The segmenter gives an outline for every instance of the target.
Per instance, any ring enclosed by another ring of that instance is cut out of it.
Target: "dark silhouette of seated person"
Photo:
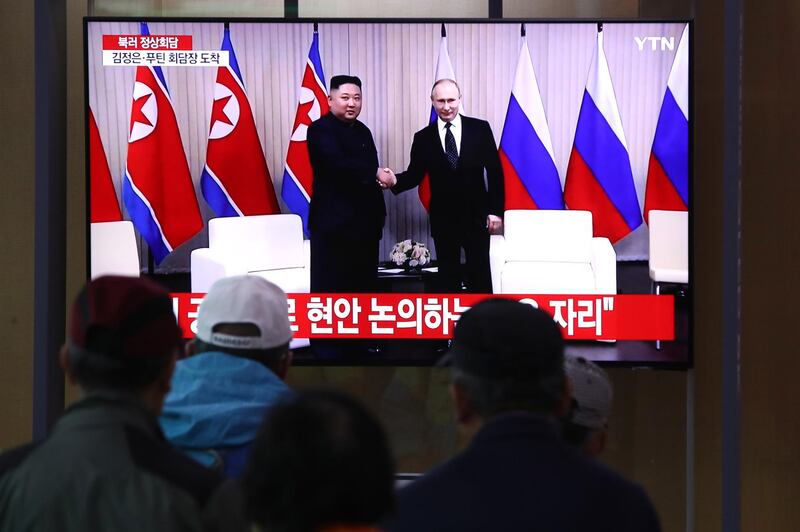
[[[65,411],[44,441],[7,452],[0,459],[0,530],[17,531],[176,531],[221,529],[212,523],[225,523],[225,529],[234,529],[236,505],[216,504],[220,491],[224,478],[187,458],[165,440],[157,422],[179,352],[181,337],[168,293],[153,282],[140,278],[107,276],[90,281],[78,295],[72,307],[67,344],[60,351],[59,360],[70,382],[78,385],[83,397]]]
[[[571,400],[564,370],[564,345],[560,330],[549,314],[525,304],[506,299],[496,298],[481,302],[463,314],[457,323],[448,357],[452,374],[450,389],[457,421],[471,441],[463,452],[398,491],[397,513],[387,525],[388,531],[526,531],[567,532],[582,531],[647,532],[660,530],[654,508],[643,490],[563,441],[558,418],[566,412]]]
[[[393,504],[393,465],[386,436],[378,421],[357,401],[338,392],[314,391],[297,394],[295,398],[270,410],[254,446],[250,461],[242,479],[247,516],[258,530],[273,532],[362,532],[377,531],[376,524],[388,514]]]

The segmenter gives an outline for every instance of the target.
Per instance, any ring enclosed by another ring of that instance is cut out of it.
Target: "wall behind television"
[[[741,379],[745,405],[742,414],[742,530],[792,530],[800,520],[798,461],[799,419],[792,405],[799,365],[793,312],[772,312],[777,293],[788,301],[799,296],[797,237],[785,229],[796,225],[797,172],[799,151],[793,148],[800,84],[796,70],[786,66],[790,58],[800,56],[800,41],[785,38],[800,22],[796,0],[779,0],[766,4],[758,0],[743,0],[744,18],[744,137],[743,250],[744,305]],[[695,444],[694,481],[687,499],[695,509],[694,531],[722,531],[721,506],[721,419],[732,405],[723,403],[720,391],[722,298],[720,294],[722,151],[723,127],[722,24],[728,2],[722,0],[662,2],[657,0],[542,1],[504,0],[506,16],[555,16],[698,17],[696,107],[695,254],[696,264],[695,369],[688,373],[612,370],[620,402],[612,420],[612,432],[625,431],[611,457],[612,464],[644,484],[654,498],[667,531],[685,530],[680,496],[686,457],[673,453],[684,444],[686,424],[674,415],[686,406],[686,383],[690,383],[690,440]],[[2,69],[7,75],[0,89],[5,128],[0,128],[0,177],[5,193],[0,196],[2,236],[0,334],[4,341],[0,356],[0,448],[24,442],[30,435],[32,385],[31,372],[34,246],[32,231],[35,210],[33,176],[36,164],[34,156],[34,7],[38,2],[4,3],[0,35],[3,44],[18,51],[3,56]],[[219,15],[245,4],[254,10],[238,14],[260,15],[269,2],[244,1],[235,5],[207,0],[67,0],[67,146],[67,294],[70,299],[85,279],[82,48],[80,17],[88,13],[87,4],[98,6],[104,15],[168,15],[185,8],[194,14]],[[393,373],[416,390],[427,388],[422,378],[433,370],[374,368],[368,370],[295,368],[294,376],[305,383],[330,382],[360,394],[379,376]],[[439,2],[408,0],[403,14],[444,15],[438,10]],[[453,427],[431,432],[431,437],[451,438]],[[441,395],[428,401],[447,407],[447,397]],[[415,427],[407,423],[399,428],[407,432]],[[200,14],[194,6],[202,4],[207,10]],[[353,16],[357,13],[344,10],[340,15]]]
[[[327,82],[336,73],[353,73],[362,77],[365,104],[360,119],[373,130],[381,164],[400,169],[407,167],[413,133],[427,124],[430,113],[429,95],[440,45],[440,24],[323,24],[319,26],[321,59]],[[313,32],[311,23],[231,23],[231,36],[254,113],[262,144],[276,191],[281,189],[285,156],[297,106],[298,90]],[[684,24],[627,24],[605,24],[604,44],[629,151],[635,184],[642,205],[650,150],[668,75]],[[588,24],[527,24],[527,39],[548,120],[558,172],[563,184],[588,71],[596,43],[596,25]],[[463,113],[488,119],[499,144],[521,42],[519,24],[452,24],[447,24],[449,53],[463,93]],[[124,170],[135,67],[103,67],[100,55],[102,34],[137,34],[139,30],[137,23],[99,22],[88,25],[89,103],[95,114],[118,192]],[[214,216],[200,196],[199,178],[204,162],[216,68],[164,68],[204,218]],[[408,237],[431,243],[427,216],[414,191],[397,196],[385,192],[388,215],[380,256],[387,257],[393,243]],[[151,23],[152,34],[191,34],[195,49],[215,50],[222,40],[222,23]],[[619,259],[641,259],[647,256],[646,228],[642,226],[616,246]],[[162,271],[187,270],[190,250],[207,245],[205,231],[167,258],[160,267]],[[674,49],[639,49],[635,37],[660,36],[673,39]]]

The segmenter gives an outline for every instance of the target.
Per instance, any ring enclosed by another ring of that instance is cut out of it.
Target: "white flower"
[[[430,251],[424,243],[417,242],[410,239],[406,239],[394,245],[389,257],[390,261],[399,266],[415,267],[422,266],[430,262]]]

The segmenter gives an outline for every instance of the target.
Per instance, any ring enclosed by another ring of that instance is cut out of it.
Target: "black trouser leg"
[[[457,293],[461,292],[461,269],[460,260],[461,248],[457,239],[447,236],[435,237],[434,241],[438,265],[438,283],[437,290],[443,293]]]
[[[379,240],[373,239],[354,238],[336,235],[316,235],[311,237],[311,292],[332,292],[357,293],[374,291],[377,283],[377,261]]]
[[[482,233],[474,233],[465,235],[464,246],[466,262],[466,283],[467,291],[471,293],[492,293],[491,277],[489,259],[489,251],[490,235],[484,232]]]

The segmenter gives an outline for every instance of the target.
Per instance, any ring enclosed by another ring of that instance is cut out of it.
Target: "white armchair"
[[[248,274],[260,276],[276,284],[288,293],[308,293],[310,289],[310,242],[303,238],[302,222],[299,216],[291,214],[214,218],[208,222],[209,247],[196,249],[191,253],[191,292],[207,292],[216,280],[227,276]],[[293,340],[292,348],[308,345],[308,340]]]
[[[688,284],[689,280],[688,275],[688,211],[651,210],[649,214],[649,273],[653,286],[653,292],[656,294],[660,293],[660,283],[666,283]]]
[[[490,243],[490,263],[493,289],[493,293],[546,294],[616,294],[616,254],[608,238],[593,237],[592,214],[588,211],[558,210],[509,210],[504,213],[504,235],[492,235]]]
[[[118,275],[140,277],[140,266],[137,243],[133,225],[131,221],[116,221],[114,222],[99,222],[90,224],[90,275],[92,279],[104,275]]]
[[[652,292],[658,295],[661,291],[661,283],[667,283],[688,284],[688,211],[651,210],[648,217],[649,243],[649,270]],[[661,341],[656,340],[656,349],[661,349]]]

